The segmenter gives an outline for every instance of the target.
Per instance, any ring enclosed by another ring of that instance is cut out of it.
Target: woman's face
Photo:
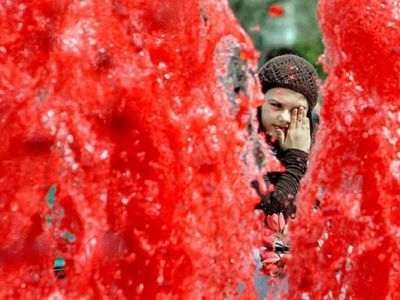
[[[262,107],[262,111],[261,115],[262,123],[265,129],[267,134],[274,138],[277,138],[277,129],[281,128],[286,135],[291,119],[291,113],[293,109],[298,108],[302,106],[305,110],[306,115],[309,109],[307,100],[305,96],[299,93],[289,89],[283,88],[272,88],[265,93],[265,102]]]

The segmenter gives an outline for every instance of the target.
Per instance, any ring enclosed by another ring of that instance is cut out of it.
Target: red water
[[[0,8],[0,237],[0,298],[27,299],[49,298],[88,299],[211,299],[235,297],[240,281],[246,286],[240,297],[254,297],[252,283],[253,269],[251,253],[261,221],[255,219],[253,208],[258,200],[248,183],[256,174],[254,164],[254,131],[248,135],[249,124],[254,126],[254,107],[260,103],[259,87],[255,77],[256,57],[250,41],[229,9],[226,1],[125,0],[39,0],[35,1],[2,1]],[[54,277],[53,268],[56,257],[65,261],[65,276]]]
[[[275,4],[271,4],[267,9],[267,11],[270,17],[277,18],[282,17],[284,13],[284,9],[281,5]]]
[[[0,10],[0,238],[0,298],[33,299],[43,298],[184,299],[253,298],[251,248],[257,244],[259,227],[252,210],[257,200],[249,187],[249,181],[256,173],[254,165],[254,131],[248,136],[249,109],[260,103],[258,87],[248,68],[255,69],[256,59],[252,46],[224,1],[104,1],[3,1]],[[293,257],[289,272],[289,294],[291,298],[308,297],[312,299],[330,298],[368,299],[399,298],[399,173],[400,25],[400,4],[396,1],[333,1],[321,0],[319,12],[326,50],[323,62],[329,75],[324,91],[323,120],[312,155],[312,160],[299,197],[298,217],[293,232]],[[56,257],[65,259],[65,277],[57,279],[52,271]],[[239,282],[246,284],[243,292],[237,293]],[[232,70],[244,69],[241,76],[235,76]],[[313,209],[318,198],[319,208]]]
[[[400,299],[400,220],[399,216],[400,186],[400,47],[400,1],[342,0],[321,0],[319,4],[319,18],[326,49],[322,62],[329,75],[324,88],[324,103],[321,115],[322,122],[311,157],[311,164],[298,198],[299,206],[293,240],[293,260],[290,265],[289,288],[290,298],[298,299],[302,296],[311,299]],[[317,199],[320,203],[319,208],[313,209]]]

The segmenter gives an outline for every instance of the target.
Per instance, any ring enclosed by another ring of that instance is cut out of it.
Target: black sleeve
[[[267,185],[274,184],[274,191],[264,195],[260,192],[259,187],[257,182],[253,180],[252,185],[263,200],[255,208],[264,210],[268,214],[283,212],[286,219],[290,216],[293,217],[296,211],[295,199],[299,186],[300,181],[306,171],[308,158],[308,154],[302,150],[294,149],[287,149],[282,155],[280,159],[285,167],[285,171],[280,173],[269,173],[263,177]]]

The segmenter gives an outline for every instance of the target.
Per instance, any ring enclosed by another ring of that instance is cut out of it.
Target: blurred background
[[[316,16],[317,4],[318,0],[229,0],[229,4],[243,27],[252,39],[255,46],[260,52],[259,67],[265,62],[265,60],[277,55],[289,53],[297,54],[305,58],[317,68],[320,78],[324,79],[327,76],[323,73],[321,65],[318,64],[318,58],[323,52],[323,46]]]

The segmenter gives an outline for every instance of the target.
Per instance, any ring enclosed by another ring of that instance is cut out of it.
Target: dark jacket
[[[299,186],[300,181],[306,171],[308,159],[308,154],[302,150],[294,149],[289,149],[283,152],[277,145],[271,145],[273,151],[276,156],[282,163],[285,167],[285,172],[268,172],[263,178],[268,188],[272,183],[275,189],[271,192],[266,194],[262,194],[259,188],[259,183],[253,180],[252,185],[261,199],[261,202],[255,208],[264,210],[267,215],[282,212],[287,220],[290,217],[294,217],[296,210],[296,204],[295,199]]]

